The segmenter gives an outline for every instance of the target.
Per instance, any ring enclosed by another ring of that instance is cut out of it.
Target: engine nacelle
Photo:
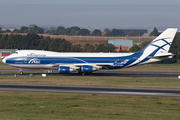
[[[85,65],[84,64],[81,68],[81,72],[84,73],[91,73],[93,70],[93,66]]]
[[[64,66],[59,66],[59,73],[69,73],[70,71],[70,67]]]
[[[78,67],[77,69],[77,67],[65,66],[59,66],[59,73],[66,74],[70,73],[77,72]]]

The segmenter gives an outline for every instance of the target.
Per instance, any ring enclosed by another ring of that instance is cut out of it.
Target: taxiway
[[[65,93],[73,93],[90,94],[103,94],[120,95],[127,95],[144,96],[149,96],[166,97],[180,97],[180,90],[178,89],[161,89],[143,88],[134,88],[116,87],[99,87],[81,86],[66,86],[48,85],[37,85],[13,84],[0,84],[0,90],[9,91],[17,91],[34,92],[48,92]]]

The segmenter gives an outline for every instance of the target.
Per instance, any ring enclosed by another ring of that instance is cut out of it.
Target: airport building
[[[115,51],[119,52],[120,50],[125,51],[129,51],[129,50],[133,45],[133,40],[121,39],[111,39],[113,40],[108,40],[108,44],[111,44],[115,46]]]
[[[5,57],[11,55],[9,54],[15,53],[16,50],[17,52],[17,49],[0,49],[0,60],[1,60]]]

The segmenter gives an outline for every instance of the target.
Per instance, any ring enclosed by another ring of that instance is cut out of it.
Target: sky
[[[143,0],[0,0],[0,25],[13,25],[28,26],[31,24],[35,24],[38,26],[63,26],[65,27],[78,26],[82,28],[96,29],[113,28],[137,28],[152,29],[155,27],[158,29],[165,29],[168,27],[176,27],[180,29],[180,15],[179,17],[180,9],[180,0],[147,0],[149,1]]]

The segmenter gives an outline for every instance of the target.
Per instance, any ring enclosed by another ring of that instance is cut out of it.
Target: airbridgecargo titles
[[[78,72],[83,74],[87,73],[91,73],[98,70],[105,69],[118,69],[122,68],[131,67],[137,65],[155,62],[162,60],[171,58],[175,54],[171,53],[168,53],[170,47],[177,31],[177,28],[168,28],[160,35],[149,44],[143,49],[141,51],[134,53],[65,53],[48,51],[34,50],[22,50],[16,51],[16,53],[10,55],[2,60],[5,64],[16,67],[20,68],[20,73],[23,74],[22,70],[23,68],[28,69],[55,69],[59,70],[59,73],[63,73]]]

